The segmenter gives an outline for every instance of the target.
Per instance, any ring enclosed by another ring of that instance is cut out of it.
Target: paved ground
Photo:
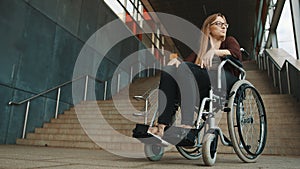
[[[106,152],[102,150],[73,149],[67,148],[34,147],[29,146],[7,145],[0,145],[0,169],[18,169],[16,168],[28,169],[39,168],[44,169],[92,169],[96,168],[109,169],[121,168],[128,169],[134,168],[139,169],[184,169],[189,168],[187,169],[199,168],[204,169],[208,168],[213,169],[238,169],[243,168],[252,169],[296,169],[300,169],[300,156],[269,156],[265,155],[261,156],[257,163],[249,163],[247,164],[240,161],[236,155],[231,154],[219,154],[215,166],[211,167],[203,166],[202,160],[187,160],[178,153],[170,152],[164,155],[161,161],[155,162],[151,162],[144,158],[138,159],[120,157]]]

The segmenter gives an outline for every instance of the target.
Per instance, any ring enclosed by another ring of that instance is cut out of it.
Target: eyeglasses
[[[225,26],[227,29],[229,26],[229,24],[220,22],[221,21],[217,21],[213,23],[211,23],[211,25],[215,25],[221,27]]]

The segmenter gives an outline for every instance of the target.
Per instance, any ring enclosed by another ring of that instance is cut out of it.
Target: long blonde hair
[[[225,16],[220,13],[216,13],[207,17],[203,24],[201,29],[202,33],[200,39],[200,46],[197,58],[196,59],[195,64],[200,64],[203,56],[204,56],[209,49],[209,41],[210,27],[213,21],[215,21],[217,17],[222,17],[226,23],[226,19]],[[225,41],[225,36],[224,39]]]

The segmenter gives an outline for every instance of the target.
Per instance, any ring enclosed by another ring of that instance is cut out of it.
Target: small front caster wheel
[[[214,134],[209,133],[205,135],[204,140],[203,146],[202,148],[202,152],[203,160],[205,165],[210,166],[214,165],[214,164],[216,160],[217,152],[217,148],[218,140],[216,135]]]
[[[162,157],[164,153],[164,147],[160,145],[154,144],[145,144],[144,147],[144,151],[147,158],[148,159],[151,161],[159,161]]]

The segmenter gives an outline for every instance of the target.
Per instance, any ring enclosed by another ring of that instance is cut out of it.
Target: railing
[[[27,125],[28,117],[31,101],[47,94],[56,90],[57,90],[56,101],[55,113],[54,118],[57,119],[58,115],[60,100],[62,88],[72,83],[85,78],[84,89],[83,101],[86,101],[87,99],[88,90],[89,80],[90,79],[94,80],[99,83],[104,83],[103,96],[103,100],[107,100],[108,81],[112,79],[112,76],[109,80],[103,81],[89,75],[84,75],[71,80],[54,87],[40,93],[21,101],[9,101],[8,105],[21,105],[27,103],[26,106],[25,115],[22,134],[22,139],[24,139],[26,134],[26,129]],[[119,93],[121,89],[121,71],[120,69],[117,75],[117,77],[116,92]],[[131,66],[129,74],[129,78],[128,83],[132,83],[133,75],[133,67]],[[148,68],[146,73],[146,77],[150,77],[150,69]],[[139,63],[139,72],[141,73],[142,71],[142,63]],[[153,71],[152,75],[155,76],[155,69],[153,69]],[[143,76],[139,73],[139,78]],[[147,98],[147,103],[149,100],[149,98]]]
[[[159,36],[159,35],[162,30],[158,29],[164,26],[162,24],[158,25],[159,22],[157,16],[155,17],[149,14],[146,15],[152,19],[149,20],[145,19],[144,13],[145,13],[144,9],[141,12],[138,8],[136,4],[131,1],[125,2],[125,4],[119,0],[115,2],[109,1],[105,1],[105,2],[116,14],[122,20],[129,30],[133,31],[125,20],[125,18],[122,18],[120,14],[118,14],[119,12],[114,11],[112,7],[113,5],[114,7],[118,4],[115,3],[118,3],[119,7],[123,8],[124,12],[124,17],[129,17],[131,18],[133,23],[137,26],[137,30],[143,31],[138,34],[143,34],[143,41],[142,41],[145,45],[147,47],[152,49],[151,51],[154,56],[154,49],[159,49],[160,44],[164,46],[165,41],[160,38],[163,36]],[[163,63],[165,63],[164,50],[165,49],[160,49],[163,51],[158,50],[160,58],[161,59],[163,59]],[[154,32],[158,32],[157,33],[153,33],[151,37],[146,33],[144,33],[144,29],[151,30]],[[133,9],[135,14],[133,15],[128,9],[127,3],[128,3],[132,4],[130,5]],[[156,25],[155,24],[155,29],[151,27],[148,23],[148,21],[153,21]],[[151,43],[152,47],[151,46],[147,46],[144,41],[145,39],[149,41]],[[144,3],[139,4],[144,8]],[[157,41],[154,40],[156,39]]]
[[[157,112],[158,100],[157,102],[158,96],[158,91],[156,90],[154,90],[158,88],[158,85],[156,85],[146,91],[143,95],[138,95],[133,97],[137,100],[144,100],[145,102],[145,104],[144,111],[142,112],[135,113],[132,115],[137,116],[144,116],[144,124],[147,124],[149,114],[152,112],[156,113]],[[151,124],[153,123],[152,121]],[[150,106],[150,110],[149,108]]]
[[[290,94],[294,96],[298,101],[300,98],[300,90],[298,86],[300,82],[300,60],[297,60],[291,56],[286,52],[282,49],[266,49],[262,55],[258,56],[257,60],[258,62],[259,68],[262,70],[267,70],[268,74],[268,76],[272,78],[274,86],[279,88],[280,93],[283,94]]]
[[[42,92],[26,99],[22,101],[17,102],[13,101],[11,101],[7,104],[12,105],[21,105],[25,103],[27,103],[26,106],[25,118],[24,120],[22,136],[23,140],[25,137],[27,124],[29,111],[31,102],[33,100],[51,92],[57,90],[56,102],[55,113],[55,117],[53,118],[57,119],[59,107],[61,93],[61,89],[66,86],[76,81],[83,79],[85,79],[84,93],[83,100],[84,101],[86,101],[87,97],[88,88],[88,84],[89,78],[101,83],[104,83],[104,97],[103,95],[104,100],[106,100],[107,90],[107,81],[102,81],[88,75],[84,75],[86,76],[81,76],[69,81]]]

